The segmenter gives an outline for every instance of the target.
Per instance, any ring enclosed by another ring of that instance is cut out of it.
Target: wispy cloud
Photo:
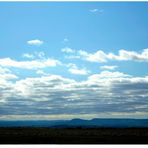
[[[61,43],[65,44],[65,45],[69,44],[69,40],[66,36]]]
[[[33,54],[25,53],[24,52],[23,57],[26,58],[33,59],[34,57],[34,55]]]
[[[35,40],[31,40],[27,41],[27,44],[32,45],[38,46],[43,44],[43,41],[42,41],[38,39],[33,39]]]
[[[96,13],[101,14],[105,11],[102,9],[98,9],[94,8],[96,9],[92,9],[88,10],[92,13]]]
[[[70,48],[66,47],[67,48],[62,48],[61,51],[67,53],[75,53],[75,50],[74,50]]]
[[[43,76],[50,75],[46,73],[42,70],[38,70],[37,69],[36,74],[41,75],[45,75]]]
[[[85,68],[80,69],[74,64],[68,64],[69,69],[68,70],[71,74],[80,75],[87,75],[91,72]]]
[[[45,59],[45,54],[42,50],[41,52],[37,52],[29,53],[24,53],[22,56],[22,57],[30,59]]]
[[[68,42],[70,40],[68,38],[64,38],[63,42]]]
[[[112,66],[106,65],[103,66],[101,66],[100,69],[105,70],[114,70],[119,67],[115,65]]]
[[[96,9],[90,9],[89,11],[93,13],[96,12],[100,11],[99,10],[95,8]]]

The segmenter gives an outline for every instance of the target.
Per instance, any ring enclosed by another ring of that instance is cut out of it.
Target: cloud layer
[[[73,114],[77,115],[84,114],[89,114],[90,116],[96,114],[103,114],[107,116],[109,112],[111,116],[117,114],[134,114],[141,112],[141,113],[146,115],[148,108],[148,95],[147,91],[148,85],[148,77],[134,77],[120,72],[116,72],[102,71],[101,73],[97,74],[90,75],[87,80],[78,82],[72,79],[67,78],[57,75],[50,75],[38,77],[21,79],[21,80],[12,81],[9,79],[1,77],[1,82],[0,91],[1,96],[0,115],[36,115],[40,114],[47,115],[64,115]]]
[[[113,65],[104,65],[100,67],[101,72],[95,73],[89,70],[85,66],[77,65],[74,63],[66,63],[57,59],[46,57],[44,52],[36,52],[32,53],[26,53],[22,55],[25,60],[20,60],[20,61],[9,58],[0,58],[0,119],[4,119],[4,116],[11,118],[20,118],[24,116],[29,119],[32,117],[36,119],[41,116],[45,116],[42,119],[49,117],[53,119],[60,116],[64,118],[77,117],[83,117],[83,114],[86,118],[105,117],[122,117],[120,116],[140,118],[140,117],[148,117],[148,95],[147,91],[148,87],[148,76],[134,76],[115,70],[119,66]],[[147,61],[147,48],[140,53],[131,51],[120,50],[118,54],[106,53],[102,51],[98,51],[94,53],[89,53],[83,50],[75,50],[68,48],[62,49],[62,53],[68,56],[77,56],[79,60],[86,60],[92,62],[106,62],[109,60],[125,61],[130,60],[143,61]],[[63,71],[68,74],[66,76],[58,74],[59,70],[56,71],[57,74],[48,73],[49,67],[55,67],[55,69],[60,68],[57,66],[61,66]],[[30,75],[31,76],[21,77],[14,69],[18,70],[23,69],[26,73],[34,71],[36,76]],[[79,81],[71,77],[74,76],[80,75],[86,78]]]

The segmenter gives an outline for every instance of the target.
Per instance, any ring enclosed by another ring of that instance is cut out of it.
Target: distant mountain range
[[[91,127],[89,128],[97,127],[101,127],[103,128],[108,127],[119,128],[124,127],[148,127],[148,119],[107,119],[93,118],[95,119],[87,120],[80,119],[64,120],[55,120],[45,121],[41,120],[37,121],[33,121],[29,120],[25,121],[0,121],[0,127],[43,127],[60,128],[68,128],[73,127],[71,128],[79,127],[86,128]]]

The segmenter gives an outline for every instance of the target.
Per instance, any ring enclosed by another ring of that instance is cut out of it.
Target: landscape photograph
[[[76,1],[50,2],[39,1],[33,2],[1,2],[0,3],[0,144],[148,144],[148,2],[95,2],[91,1],[81,2]]]

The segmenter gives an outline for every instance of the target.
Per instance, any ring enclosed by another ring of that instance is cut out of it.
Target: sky
[[[0,120],[53,120],[62,119],[83,118],[87,119],[98,118],[148,118],[148,44],[148,2],[0,2]]]

